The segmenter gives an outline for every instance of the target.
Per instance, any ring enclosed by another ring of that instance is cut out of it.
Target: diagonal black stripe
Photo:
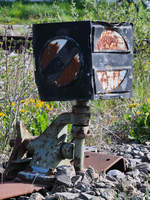
[[[50,62],[43,71],[43,73],[49,76],[49,79],[54,80],[55,80],[55,79],[65,68],[70,62],[77,53],[79,53],[79,49],[76,45],[74,41],[68,40],[70,41],[67,41],[65,45],[63,47],[57,54]]]

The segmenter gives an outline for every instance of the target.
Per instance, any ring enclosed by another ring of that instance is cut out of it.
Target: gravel
[[[99,150],[104,153],[110,153],[119,156],[123,156],[125,160],[127,168],[126,172],[122,172],[117,169],[111,170],[106,173],[97,174],[92,167],[86,169],[85,173],[81,175],[76,175],[73,167],[65,166],[60,167],[57,171],[56,176],[56,180],[52,189],[45,189],[45,192],[37,192],[26,196],[22,196],[12,199],[26,200],[24,199],[33,200],[44,200],[42,199],[51,200],[85,200],[111,200],[115,199],[122,200],[128,199],[135,200],[149,200],[150,196],[150,144],[146,145],[134,143],[124,144],[119,145],[112,145],[102,144]],[[5,157],[1,156],[3,158]]]

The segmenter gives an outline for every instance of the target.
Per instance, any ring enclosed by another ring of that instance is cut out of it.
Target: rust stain
[[[96,47],[96,50],[100,51],[105,50],[126,50],[128,49],[126,44],[124,40],[120,34],[113,30],[105,30],[105,32],[104,30],[98,40]]]
[[[55,82],[58,86],[62,86],[67,84],[71,82],[74,79],[78,72],[80,67],[80,62],[78,56],[77,54],[65,68],[64,70]]]
[[[55,44],[49,43],[45,49],[41,58],[40,62],[40,66],[44,69],[45,69],[49,62],[55,57],[57,53],[59,48],[58,43],[57,41]]]
[[[5,184],[0,184],[0,200],[5,199],[11,198],[12,197],[16,197],[21,195],[28,194],[33,192],[38,191],[41,189],[42,189],[42,187],[33,185],[33,184],[17,183],[3,183]]]
[[[110,92],[119,86],[123,80],[125,76],[126,72],[125,71],[121,71],[120,70],[116,71],[109,71],[97,72],[98,79],[100,82],[102,88],[108,92]]]
[[[126,169],[125,164],[123,157],[114,156],[114,155],[105,154],[98,152],[87,152],[89,151],[85,152],[84,159],[84,168],[89,168],[87,167],[92,166],[96,171],[100,173],[100,172],[104,170],[106,172],[111,169],[117,169],[123,171],[127,170]]]

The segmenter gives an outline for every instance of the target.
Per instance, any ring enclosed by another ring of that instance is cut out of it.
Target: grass
[[[38,23],[42,21],[44,22],[48,22],[57,21],[59,17],[57,12],[59,9],[59,15],[61,16],[62,20],[66,20],[66,21],[70,19],[70,16],[68,11],[68,7],[70,7],[70,6],[69,2],[59,2],[59,4],[54,3],[56,2],[50,3],[24,3],[20,1],[21,2],[7,3],[3,3],[1,4],[0,15],[0,23],[17,24],[15,23],[22,24],[27,24]]]

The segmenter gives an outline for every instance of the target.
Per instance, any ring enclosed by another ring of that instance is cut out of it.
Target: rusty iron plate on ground
[[[18,183],[3,183],[5,184],[0,184],[0,200],[4,199],[8,199],[9,198],[18,196],[32,193],[33,192],[38,191],[43,188],[39,186],[35,186],[34,184]]]
[[[88,168],[90,166],[94,168],[96,172],[97,171],[99,173],[103,171],[106,172],[109,170],[113,169],[117,169],[121,171],[125,171],[125,162],[123,158],[123,157],[114,156],[114,155],[105,154],[98,152],[85,152],[84,161],[84,168]]]

